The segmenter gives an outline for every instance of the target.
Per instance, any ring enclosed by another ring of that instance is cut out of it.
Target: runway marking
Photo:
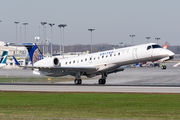
[[[157,83],[158,84],[163,84],[163,83],[171,81],[176,80],[176,78],[172,78],[174,79],[167,80]]]

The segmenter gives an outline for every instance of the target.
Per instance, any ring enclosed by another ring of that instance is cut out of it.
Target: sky
[[[17,42],[17,44],[24,43],[25,41],[25,29],[26,31],[26,42],[37,42],[34,37],[40,36],[40,40],[41,42],[48,38],[52,42],[55,44],[59,44],[62,37],[62,33],[63,29],[58,27],[59,24],[64,24],[68,25],[64,29],[64,40],[65,45],[84,44],[91,44],[91,32],[87,29],[96,29],[92,33],[92,38],[93,44],[99,44],[103,43],[112,44],[118,44],[122,42],[125,44],[132,44],[132,39],[129,35],[136,35],[133,38],[133,43],[137,45],[138,44],[148,43],[146,37],[151,37],[149,42],[157,42],[154,38],[160,38],[159,43],[162,44],[166,41],[173,45],[180,45],[180,13],[179,15],[180,7],[180,0],[1,0],[0,9],[0,41],[9,42]],[[52,33],[53,39],[51,39],[51,28],[48,24],[44,29],[44,34],[43,31],[43,27],[40,22],[54,23],[55,24],[52,28]],[[16,24],[13,22],[20,22],[17,25],[17,32],[16,29]],[[29,23],[26,26],[26,30],[23,23]],[[16,31],[17,33],[17,40],[16,37]]]

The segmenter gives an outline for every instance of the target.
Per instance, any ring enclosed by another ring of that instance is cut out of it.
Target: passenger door
[[[137,48],[134,48],[132,52],[132,55],[135,60],[138,59],[137,52]]]

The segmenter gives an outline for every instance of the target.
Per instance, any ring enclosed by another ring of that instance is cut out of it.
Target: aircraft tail
[[[2,64],[6,64],[8,52],[8,50],[4,50],[2,54],[2,56],[0,60],[1,65]]]
[[[163,48],[167,49],[168,45],[164,45]]]
[[[36,62],[43,59],[43,56],[41,52],[36,44],[23,44],[27,49],[29,53],[30,58],[32,66],[35,64],[33,63],[37,63]]]

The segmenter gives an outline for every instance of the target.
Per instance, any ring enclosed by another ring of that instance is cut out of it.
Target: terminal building
[[[28,62],[29,61],[28,52],[26,48],[22,46],[17,46],[13,43],[6,43],[2,41],[0,41],[0,56],[2,55],[3,51],[4,50],[8,50],[7,64],[4,68],[3,66],[3,69],[15,69],[19,68],[19,67],[15,65],[15,62],[12,56],[15,56],[17,60],[18,60],[21,65],[26,65]]]

